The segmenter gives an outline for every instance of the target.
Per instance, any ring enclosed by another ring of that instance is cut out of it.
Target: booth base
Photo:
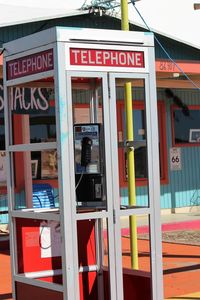
[[[9,250],[9,236],[1,236],[0,234],[0,251],[3,250]]]
[[[151,276],[149,272],[146,272],[137,270],[125,269],[124,267],[123,272],[124,293],[124,300],[130,300],[134,299],[141,300],[150,300],[152,299],[151,294]],[[108,282],[109,284],[108,275],[108,271],[104,271],[104,281],[105,299],[103,300],[110,300],[109,293],[109,289]]]
[[[48,289],[35,286],[26,284],[24,283],[16,282],[16,300],[28,300],[26,299],[32,300],[39,299],[58,300],[64,300],[63,295],[63,293],[56,291],[50,290]]]
[[[150,273],[141,271],[126,269],[123,270],[124,290],[124,300],[130,300],[134,299],[141,300],[151,300],[151,282]],[[38,298],[52,300],[64,300],[62,292],[55,291],[44,288],[39,287],[30,285],[24,283],[16,282],[16,300],[34,300]],[[92,271],[93,275],[87,276],[88,274],[84,276],[80,276],[80,300],[98,300],[97,279],[96,275]],[[104,270],[103,274],[104,278],[104,300],[110,300],[108,271]],[[86,276],[88,278],[82,278]]]

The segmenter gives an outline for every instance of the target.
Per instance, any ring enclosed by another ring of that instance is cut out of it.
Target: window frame
[[[22,162],[23,158],[21,157],[22,158],[15,159],[16,168],[15,185],[15,191],[17,192],[21,190],[20,187],[24,179],[24,175],[20,167],[22,164]],[[21,141],[22,137],[21,138],[22,129],[18,130],[22,125],[20,114],[17,114],[13,116],[13,128],[16,130],[15,135],[15,142],[16,144],[18,140]],[[44,183],[44,182],[49,184],[54,188],[58,188],[58,178],[38,179],[32,178],[33,183],[35,184]],[[50,101],[50,107],[55,107],[55,101],[56,100],[52,99]]]
[[[160,159],[161,175],[160,180],[161,184],[168,184],[168,174],[167,151],[166,128],[166,113],[165,104],[162,100],[157,102],[158,112],[159,137],[160,143]],[[124,148],[118,147],[119,167],[119,173],[120,187],[127,187],[128,183],[126,179],[125,178],[125,167],[124,169],[125,161]],[[123,139],[123,119],[124,105],[124,101],[120,100],[117,100],[117,114],[118,126],[117,130],[118,136],[118,143],[119,141],[119,137]],[[144,110],[145,105],[144,101],[140,101],[136,100],[137,101],[133,101],[133,108],[137,110]],[[148,182],[148,178],[136,178],[136,186],[140,187],[141,186],[147,186]]]
[[[168,184],[168,176],[167,157],[166,134],[166,113],[165,106],[163,101],[158,101],[158,117],[160,137],[160,143],[161,147],[160,156],[161,171],[162,175],[161,180],[161,184]],[[119,168],[120,188],[127,187],[128,184],[125,178],[124,161],[125,157],[124,156],[124,149],[118,147],[119,163]],[[120,130],[123,135],[123,121],[124,101],[118,100],[117,103],[117,109],[118,131],[118,138],[120,134]],[[44,182],[50,183],[53,187],[58,188],[58,179],[33,179],[34,183],[40,183]],[[134,108],[139,109],[144,109],[144,101],[133,101]],[[139,178],[136,181],[136,186],[147,186],[147,179]],[[20,187],[20,183],[22,174],[21,172],[15,177],[17,178],[16,183],[16,192],[19,185]],[[80,104],[76,103],[74,107],[81,108],[87,108],[89,104]],[[16,129],[20,125],[18,120],[14,118],[13,123]],[[0,191],[3,192],[7,190],[5,186],[1,186]],[[54,106],[54,101],[52,101],[50,106]],[[21,163],[19,161],[15,163]],[[197,144],[194,145],[197,146]]]
[[[181,108],[174,104],[172,104],[171,107],[171,125],[172,141],[172,146],[175,147],[198,147],[200,146],[200,142],[195,142],[197,143],[192,142],[184,143],[176,143],[175,140],[175,132],[174,111],[177,110],[181,110]],[[200,110],[200,105],[189,105],[187,106],[189,110]]]
[[[6,182],[4,186],[3,183],[0,187],[0,194],[3,193],[1,194],[7,193],[7,189]],[[0,126],[4,126],[4,139],[5,137],[5,122],[4,125],[1,125],[0,123]],[[0,112],[2,112],[3,113],[3,117],[4,119],[4,110],[3,108]],[[5,151],[5,149],[0,149],[0,151]]]

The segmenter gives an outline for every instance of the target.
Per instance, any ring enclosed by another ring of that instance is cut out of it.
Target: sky
[[[200,36],[199,32],[200,24],[200,10],[194,10],[193,6],[195,2],[200,4],[200,0],[141,0],[136,2],[136,6],[142,15],[149,27],[156,30],[171,36],[195,45],[200,48]],[[1,23],[16,19],[20,20],[25,18],[23,13],[30,18],[29,14],[27,15],[27,10],[30,14],[38,11],[37,8],[40,8],[40,16],[46,13],[50,15],[54,13],[57,14],[64,13],[64,10],[79,9],[83,4],[85,0],[56,0],[58,1],[52,0],[0,0],[0,23]],[[144,24],[134,9],[132,4],[129,4],[129,19],[136,22],[144,25]],[[6,12],[8,12],[8,8],[10,7],[12,13],[3,13],[3,7],[7,8]],[[15,13],[15,9],[11,6],[18,6],[20,13]],[[88,4],[91,0],[87,0]],[[29,10],[25,9],[25,8],[29,8]]]

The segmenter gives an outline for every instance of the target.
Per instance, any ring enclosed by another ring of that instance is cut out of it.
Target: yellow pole
[[[127,147],[127,158],[128,180],[128,197],[130,206],[136,206],[136,200],[135,177],[135,170],[134,155],[134,151],[133,147]],[[134,138],[133,121],[132,95],[132,86],[130,81],[125,84],[125,99],[126,121],[126,137],[128,142],[133,142]],[[131,267],[134,269],[138,269],[138,256],[137,233],[137,223],[136,216],[129,216],[130,239],[131,259]],[[129,31],[128,12],[128,4],[127,0],[121,0],[121,26],[122,30]]]

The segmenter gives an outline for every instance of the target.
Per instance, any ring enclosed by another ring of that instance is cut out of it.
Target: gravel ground
[[[180,244],[199,245],[200,247],[200,230],[190,230],[186,231],[170,231],[162,232],[162,241],[165,242],[176,243]],[[149,235],[145,234],[140,234],[139,233],[138,238],[144,239],[148,239],[149,237]]]
[[[170,242],[183,244],[198,245],[200,246],[200,230],[189,230],[187,231],[177,231],[163,232],[162,235],[162,240],[166,242]]]

